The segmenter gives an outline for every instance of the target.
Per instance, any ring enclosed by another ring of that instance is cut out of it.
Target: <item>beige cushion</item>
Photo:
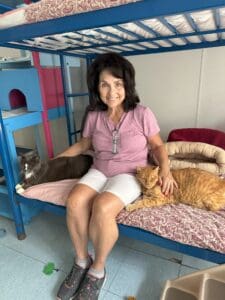
[[[177,141],[173,142],[168,142],[165,144],[168,154],[170,160],[171,168],[175,169],[182,168],[190,167],[199,168],[213,173],[219,175],[225,173],[225,150],[216,146],[205,143],[197,142],[192,142]]]

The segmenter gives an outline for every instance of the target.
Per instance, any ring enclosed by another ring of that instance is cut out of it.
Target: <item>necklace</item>
[[[119,143],[119,134],[118,129],[114,129],[112,132],[112,152],[113,154],[117,154],[118,152],[117,146]]]
[[[113,129],[111,129],[105,114],[104,115],[104,120],[105,126],[109,131],[112,136],[112,152],[113,154],[117,154],[118,152],[118,147],[120,138],[119,131],[124,120],[126,115],[126,113],[123,113],[122,118],[121,116],[120,120]]]

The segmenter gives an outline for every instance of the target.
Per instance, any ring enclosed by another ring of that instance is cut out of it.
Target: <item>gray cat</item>
[[[83,154],[71,157],[59,157],[51,160],[45,161],[41,161],[37,151],[33,150],[21,155],[20,165],[22,182],[19,186],[25,189],[31,186],[47,182],[58,181],[58,180],[78,178],[82,177],[88,170],[93,163],[93,159],[91,155],[85,155]]]

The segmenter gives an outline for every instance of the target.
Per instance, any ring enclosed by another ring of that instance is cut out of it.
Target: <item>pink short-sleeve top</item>
[[[88,113],[83,132],[83,137],[89,137],[91,138],[94,151],[94,160],[92,168],[94,168],[100,171],[108,177],[111,177],[122,173],[135,174],[137,166],[143,166],[147,164],[148,146],[147,138],[154,136],[160,131],[157,121],[152,111],[148,107],[138,104],[135,109],[124,113],[120,121],[116,126],[107,116],[106,111],[91,111]],[[116,128],[117,132],[117,152],[115,155],[112,150],[113,144],[113,132]]]

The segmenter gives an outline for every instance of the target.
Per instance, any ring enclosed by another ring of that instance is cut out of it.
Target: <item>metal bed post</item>
[[[1,109],[0,110],[0,155],[2,162],[4,173],[4,175],[6,179],[6,183],[8,191],[8,195],[14,218],[16,229],[18,239],[21,240],[25,239],[26,237],[23,221],[20,205],[19,201],[17,201],[15,191],[15,184],[13,172],[10,159],[6,137],[4,129],[4,125],[3,123]]]
[[[83,93],[74,93],[72,92],[72,88],[70,87],[68,82],[69,78],[67,67],[64,56],[61,53],[60,58],[60,62],[62,78],[64,96],[65,106],[65,110],[67,122],[67,127],[68,135],[69,145],[71,145],[75,142],[77,142],[77,136],[80,132],[81,130],[77,128],[76,123],[74,117],[75,111],[75,107],[70,99],[73,98],[86,96],[89,94],[85,92]]]
[[[86,58],[86,70],[88,71],[89,66],[91,65],[92,61],[93,58],[92,58],[88,56]],[[90,103],[90,95],[89,97],[89,105]]]
[[[59,56],[60,60],[60,64],[62,77],[63,91],[64,96],[65,110],[66,115],[67,127],[68,137],[69,145],[72,145],[72,134],[73,130],[71,122],[70,113],[70,109],[68,101],[67,92],[67,86],[66,77],[67,75],[65,69],[66,68],[65,63],[64,57],[61,53]]]
[[[0,13],[4,13],[13,9],[13,7],[3,4],[0,3]]]

